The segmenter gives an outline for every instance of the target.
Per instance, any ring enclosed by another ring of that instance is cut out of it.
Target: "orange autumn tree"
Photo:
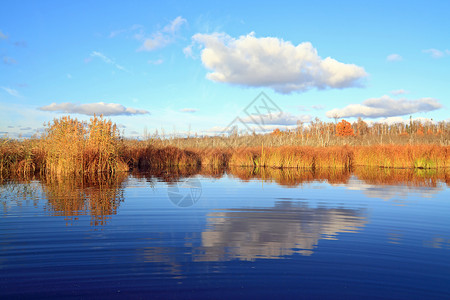
[[[283,133],[279,130],[281,129],[276,128],[271,134],[277,136],[281,135]]]
[[[354,131],[351,124],[345,120],[343,120],[337,124],[336,127],[336,135],[339,136],[355,136]]]

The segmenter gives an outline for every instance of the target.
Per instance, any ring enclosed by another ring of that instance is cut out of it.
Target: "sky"
[[[30,136],[43,130],[45,123],[65,115],[88,121],[94,113],[101,114],[117,123],[126,137],[142,137],[145,133],[172,134],[220,134],[238,119],[240,124],[258,124],[261,130],[294,128],[300,120],[304,125],[316,118],[329,122],[339,119],[355,121],[359,116],[368,122],[404,122],[410,119],[449,121],[450,87],[450,1],[279,1],[129,1],[120,3],[113,1],[7,1],[0,3],[0,134],[14,138]],[[264,122],[253,121],[257,111]],[[261,109],[249,113],[249,105]]]

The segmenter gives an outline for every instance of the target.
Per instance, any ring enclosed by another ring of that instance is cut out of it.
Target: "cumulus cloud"
[[[245,36],[241,36],[236,39],[224,33],[196,34],[192,37],[193,45],[197,44],[202,47],[201,58],[203,65],[213,72],[207,73],[207,78],[212,81],[254,87],[268,87],[280,93],[302,92],[314,88],[322,89],[331,88],[347,88],[361,85],[360,80],[368,75],[363,68],[353,64],[345,64],[329,57],[324,59],[319,56],[316,49],[308,42],[304,42],[295,46],[291,42],[272,37],[257,38],[253,32]],[[192,52],[192,47],[187,47],[184,52],[188,54]]]
[[[94,58],[96,57],[99,58],[106,63],[109,64],[113,65],[118,69],[125,72],[130,72],[122,66],[118,64],[112,59],[106,56],[102,53],[101,52],[93,51],[90,56]]]
[[[184,108],[179,111],[189,113],[194,113],[198,111],[198,109],[192,108]]]
[[[5,87],[0,87],[2,89],[12,96],[16,97],[20,97],[21,96],[19,92],[16,90],[11,88]]]
[[[403,89],[398,89],[400,90],[394,90],[390,92],[392,94],[397,96],[398,95],[408,94],[410,92]]]
[[[392,62],[396,61],[400,61],[403,60],[402,56],[401,56],[398,54],[391,54],[387,56],[386,60]]]
[[[161,30],[152,33],[150,37],[144,38],[143,34],[136,36],[137,40],[143,40],[143,44],[137,51],[151,51],[162,48],[174,42],[175,41],[175,37],[177,33],[183,25],[188,21],[180,16],[178,16]]]
[[[397,100],[385,95],[379,98],[373,98],[365,100],[362,104],[351,104],[341,109],[336,108],[327,112],[326,116],[330,118],[337,116],[341,118],[352,117],[365,117],[369,118],[390,117],[406,115],[421,112],[428,112],[442,108],[442,106],[435,98],[423,98],[416,100],[399,99]]]
[[[428,54],[433,58],[442,58],[446,56],[450,55],[450,50],[446,50],[442,51],[437,49],[432,48],[430,49],[426,49],[421,52],[423,52]]]
[[[289,113],[283,113],[277,114],[265,114],[258,116],[248,117],[242,118],[242,121],[246,123],[252,124],[275,125],[297,125],[298,121],[305,123],[310,122],[312,118],[311,115],[305,115],[295,116]]]
[[[102,102],[94,103],[80,104],[76,104],[67,102],[65,103],[53,103],[49,105],[38,108],[42,111],[49,111],[65,113],[72,113],[88,115],[99,115],[103,114],[105,116],[128,115],[149,114],[149,112],[145,110],[136,109],[132,108],[128,108],[120,104],[114,103],[106,103]]]

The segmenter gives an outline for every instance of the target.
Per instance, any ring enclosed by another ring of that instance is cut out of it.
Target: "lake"
[[[441,171],[372,169],[362,169],[349,172],[332,170],[310,171],[269,169],[260,170],[234,168],[227,170],[164,170],[119,175],[112,178],[49,178],[9,179],[1,182],[0,235],[0,298],[107,298],[216,299],[280,298],[331,299],[341,298],[432,299],[450,298],[450,173]]]

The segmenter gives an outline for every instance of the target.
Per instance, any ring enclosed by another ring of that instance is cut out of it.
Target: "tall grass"
[[[164,140],[157,137],[143,141],[123,139],[114,123],[101,117],[94,116],[89,122],[79,121],[70,117],[63,117],[48,123],[45,133],[39,138],[22,140],[0,139],[0,176],[34,173],[38,171],[53,176],[104,173],[110,174],[131,169],[152,169],[165,167],[184,166],[194,167],[202,165],[219,170],[228,166],[241,166],[257,168],[274,168],[317,169],[324,168],[349,169],[355,166],[367,166],[391,168],[405,168],[428,169],[450,167],[450,147],[445,143],[423,143],[375,144],[353,143],[352,140],[369,141],[375,136],[384,138],[395,133],[401,132],[412,138],[414,130],[427,131],[432,139],[445,137],[449,130],[447,123],[427,128],[420,124],[415,127],[413,123],[408,128],[386,127],[374,127],[370,133],[361,123],[354,128],[355,136],[338,137],[334,134],[330,135],[335,128],[329,124],[316,122],[308,129],[284,133],[278,130],[277,134],[205,138],[197,138]],[[313,146],[307,141],[311,138],[321,138],[322,142]],[[331,137],[347,142],[332,146]]]

